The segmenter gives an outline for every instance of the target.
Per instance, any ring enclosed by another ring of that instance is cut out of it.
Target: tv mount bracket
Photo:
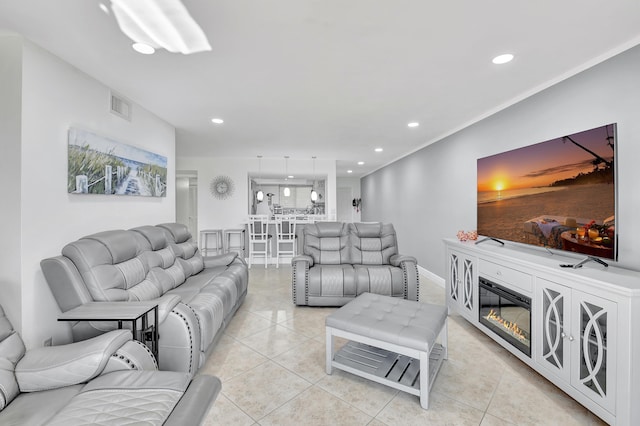
[[[558,266],[565,268],[571,268],[576,269],[580,268],[586,263],[590,261],[595,261],[593,262],[599,263],[605,267],[609,266],[607,263],[600,259],[596,257],[591,256],[587,256],[587,257],[575,264],[561,264]]]

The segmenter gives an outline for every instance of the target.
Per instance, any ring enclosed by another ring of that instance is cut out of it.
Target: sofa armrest
[[[127,342],[133,339],[130,330],[115,330],[88,340],[60,346],[42,347],[30,350],[25,355],[17,364],[15,370],[15,375],[21,391],[26,392],[54,389],[75,384],[83,383],[101,374],[113,354]]]
[[[390,261],[391,265],[401,268],[403,273],[404,287],[404,299],[410,300],[419,301],[419,275],[417,267],[417,261],[414,257],[399,254],[391,256]]]
[[[401,266],[402,261],[403,262],[412,262],[417,265],[417,262],[416,258],[411,256],[403,255],[397,254],[399,255],[394,255],[390,257],[390,264],[397,267]]]
[[[209,268],[219,266],[228,266],[234,261],[237,256],[237,252],[228,252],[230,253],[219,254],[221,255],[203,257],[204,263],[204,268]]]
[[[101,375],[114,371],[127,370],[158,370],[158,365],[156,359],[149,348],[144,343],[134,340],[126,343],[113,354],[104,369]]]
[[[176,305],[181,302],[181,296],[174,294],[166,294],[152,301],[156,302],[158,305],[158,320],[161,325],[164,322],[169,313],[174,309]]]
[[[208,412],[219,393],[221,389],[221,381],[216,377],[208,375],[198,375],[192,381],[177,405],[174,408],[170,416],[162,426],[172,426],[195,425],[202,424]]]
[[[309,268],[313,266],[313,261],[312,257],[305,255],[300,255],[292,258],[292,293],[293,303],[299,306],[308,305],[308,290]]]
[[[299,256],[295,256],[292,260],[292,265],[293,265],[297,262],[304,262],[308,263],[308,266],[311,267],[315,264],[312,257],[307,255],[297,255]]]

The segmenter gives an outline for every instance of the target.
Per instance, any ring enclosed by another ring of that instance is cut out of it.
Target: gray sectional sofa
[[[131,425],[135,424],[156,425],[200,425],[221,388],[220,380],[212,376],[199,375],[192,381],[189,373],[157,371],[154,358],[142,343],[133,341],[130,330],[115,330],[84,341],[61,346],[43,347],[26,351],[23,341],[13,328],[0,306],[0,424],[37,426],[44,425]]]
[[[62,255],[42,260],[40,266],[62,313],[89,302],[153,301],[158,303],[159,319],[158,363],[161,370],[182,371],[194,375],[212,351],[218,339],[246,296],[248,283],[248,267],[234,252],[205,258],[201,255],[186,226],[174,222],[153,226],[143,226],[129,230],[112,230],[89,235],[66,245],[62,250]],[[116,328],[116,322],[94,321],[81,321],[72,324],[73,341],[83,340]]]
[[[292,290],[293,300],[296,305],[325,306],[341,306],[365,292],[403,298],[417,301],[419,297],[419,277],[415,257],[399,255],[395,229],[391,223],[377,223],[316,222],[305,226],[302,235],[302,254],[292,259]]]

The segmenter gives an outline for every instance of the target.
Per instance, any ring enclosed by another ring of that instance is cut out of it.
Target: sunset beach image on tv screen
[[[550,140],[477,160],[477,229],[479,235],[523,243],[570,251],[612,259],[616,259],[615,246],[615,164],[616,124],[611,124]]]

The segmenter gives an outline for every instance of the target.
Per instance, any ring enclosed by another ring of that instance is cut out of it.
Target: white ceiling
[[[99,10],[99,0],[1,0],[0,5],[0,31],[17,32],[158,115],[177,128],[177,156],[270,157],[337,159],[338,176],[345,176],[349,167],[357,177],[392,161],[626,49],[640,43],[640,0],[459,0],[455,1],[395,0],[182,0],[209,38],[213,51],[186,56],[160,51],[149,57],[131,50],[129,39],[120,32],[114,18]],[[517,56],[509,65],[493,66],[492,57],[507,51]],[[214,125],[209,121],[213,116],[225,119],[224,125]],[[420,127],[409,129],[407,122],[420,121]],[[385,148],[382,153],[374,153],[375,146]],[[360,160],[367,162],[363,167],[354,164]]]

